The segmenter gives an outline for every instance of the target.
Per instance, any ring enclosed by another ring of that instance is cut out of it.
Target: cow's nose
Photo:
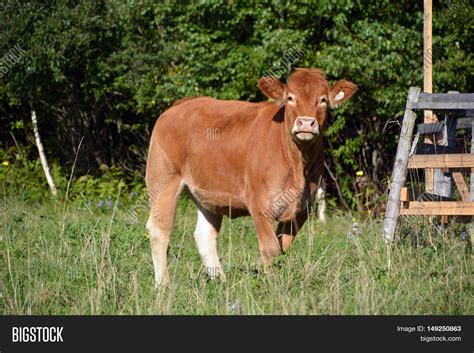
[[[298,117],[295,122],[296,132],[309,132],[315,134],[319,133],[319,125],[317,121],[314,117]]]

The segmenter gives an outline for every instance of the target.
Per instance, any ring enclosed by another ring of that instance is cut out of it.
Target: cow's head
[[[314,143],[324,127],[328,105],[332,108],[336,108],[342,103],[348,100],[357,90],[356,85],[349,81],[344,80],[340,80],[330,87],[321,70],[311,69],[296,69],[289,78],[287,84],[284,84],[274,77],[264,77],[259,80],[258,85],[261,91],[268,97],[274,100],[277,104],[285,106],[285,123],[294,141],[300,146],[307,146]]]

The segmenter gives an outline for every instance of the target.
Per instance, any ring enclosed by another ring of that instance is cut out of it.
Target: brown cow
[[[264,77],[257,82],[260,89],[273,102],[256,103],[218,100],[209,97],[187,98],[178,102],[159,117],[152,134],[147,165],[146,180],[150,201],[151,211],[147,226],[150,237],[156,285],[167,279],[167,250],[174,221],[177,201],[183,187],[187,187],[198,211],[196,228],[194,235],[199,252],[210,276],[223,275],[216,248],[216,240],[224,215],[235,217],[246,215],[252,216],[258,236],[259,246],[265,268],[271,263],[272,258],[287,250],[310,212],[310,206],[323,174],[323,150],[322,137],[328,105],[334,108],[350,98],[358,88],[351,82],[342,79],[330,88],[321,70],[309,69],[296,69],[285,84],[272,77]],[[279,222],[275,233],[273,224]]]

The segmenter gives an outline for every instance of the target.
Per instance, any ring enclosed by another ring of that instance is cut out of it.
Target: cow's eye
[[[294,100],[295,99],[291,96],[288,96],[287,100],[290,102],[293,102]]]
[[[326,97],[322,97],[320,101],[320,104],[327,104],[327,98]]]

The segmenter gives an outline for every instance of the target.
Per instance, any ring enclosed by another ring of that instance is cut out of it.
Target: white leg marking
[[[325,194],[325,190],[323,187],[319,187],[317,191],[316,197],[318,210],[318,217],[321,223],[325,224],[327,220],[326,217],[326,207]]]
[[[195,232],[194,231],[194,236],[198,249],[199,253],[206,268],[207,273],[212,279],[219,276],[224,277],[217,252],[217,239],[218,231],[210,221],[217,221],[213,224],[220,224],[221,216],[211,215],[206,212],[206,216],[198,207],[198,214]]]

